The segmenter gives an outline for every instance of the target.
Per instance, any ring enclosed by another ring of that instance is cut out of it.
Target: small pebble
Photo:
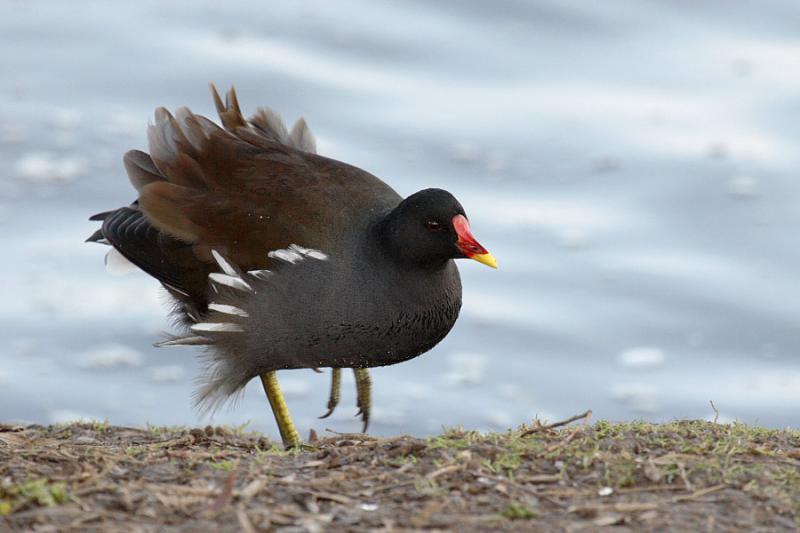
[[[604,497],[612,495],[614,491],[611,487],[606,486],[598,490],[598,495],[602,497]]]

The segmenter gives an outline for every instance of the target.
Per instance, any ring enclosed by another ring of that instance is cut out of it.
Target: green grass
[[[704,498],[703,490],[725,491],[730,505],[754,505],[800,523],[800,431],[764,429],[743,424],[718,424],[702,421],[676,421],[657,425],[641,421],[618,423],[600,421],[583,426],[580,421],[556,430],[522,427],[497,434],[446,427],[441,435],[425,438],[403,437],[367,440],[356,446],[347,438],[340,443],[324,441],[291,451],[247,429],[248,424],[232,427],[184,428],[152,425],[143,430],[124,429],[125,442],[107,422],[94,421],[53,428],[32,429],[48,436],[21,442],[0,460],[0,516],[12,516],[35,507],[60,506],[68,502],[59,512],[87,501],[81,481],[61,482],[70,476],[54,475],[53,458],[67,449],[77,464],[91,464],[108,479],[112,462],[126,470],[146,472],[145,465],[169,462],[178,473],[176,484],[200,477],[220,477],[220,472],[237,472],[237,480],[257,476],[272,479],[276,466],[289,473],[296,469],[299,483],[353,469],[360,473],[353,479],[368,479],[379,487],[381,497],[390,497],[392,483],[405,488],[409,506],[431,499],[439,506],[453,497],[467,503],[481,520],[536,520],[536,524],[553,517],[552,500],[574,505],[608,505],[621,500],[631,502],[647,493],[649,500],[659,502],[662,515],[674,507],[672,498],[692,499],[692,505],[725,505]],[[114,476],[110,483],[127,483],[136,491],[138,477],[122,480]],[[332,462],[328,469],[303,469],[303,464]],[[363,485],[350,485],[352,498],[360,497]],[[54,463],[64,467],[74,463],[62,461]]]
[[[483,434],[456,428],[446,429],[443,434],[427,439],[429,450],[445,451],[452,456],[465,450],[485,450],[481,465],[492,474],[510,476],[527,461],[547,459],[560,468],[561,474],[571,478],[594,477],[598,487],[631,488],[657,480],[664,483],[708,486],[722,483],[734,486],[746,486],[753,495],[771,498],[789,505],[800,506],[800,472],[796,463],[775,461],[766,463],[753,460],[781,456],[791,449],[800,459],[800,431],[767,429],[739,423],[715,424],[703,421],[677,421],[661,424],[638,421],[618,423],[598,421],[575,434],[574,438],[554,446],[552,436],[542,432],[523,436],[526,426],[504,433]],[[565,436],[569,431],[561,430],[560,435]]]
[[[13,485],[0,484],[0,516],[4,516],[21,507],[30,504],[34,504],[45,507],[59,505],[70,501],[65,484],[60,482],[52,482],[46,479],[40,478]]]
[[[233,470],[236,465],[236,461],[227,460],[223,460],[223,461],[207,463],[209,467],[216,470],[229,471]]]
[[[522,520],[535,518],[539,515],[535,510],[525,504],[517,502],[511,502],[503,513],[504,517],[511,520]]]

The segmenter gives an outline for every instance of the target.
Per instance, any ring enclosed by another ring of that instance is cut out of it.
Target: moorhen
[[[404,199],[380,179],[354,166],[318,155],[314,138],[302,117],[289,132],[275,111],[261,107],[248,121],[243,117],[233,88],[223,104],[213,84],[211,90],[223,128],[183,107],[174,116],[160,107],[148,132],[149,154],[134,149],[124,155],[125,168],[138,197],[132,205],[92,216],[103,224],[88,240],[110,245],[109,258],[129,261],[162,283],[171,296],[185,334],[168,338],[157,346],[205,345],[206,372],[194,399],[197,406],[212,410],[243,389],[253,377],[260,377],[286,448],[302,444],[276,379],[276,370],[331,367],[333,371],[327,417],[339,401],[340,368],[354,368],[360,413],[367,429],[371,400],[368,368],[402,362],[428,351],[446,336],[458,317],[462,299],[461,281],[453,258],[471,258],[496,269],[496,259],[474,239],[464,209],[448,191],[427,188]]]

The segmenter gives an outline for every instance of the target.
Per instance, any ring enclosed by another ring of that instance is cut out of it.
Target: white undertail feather
[[[230,305],[212,303],[208,305],[209,309],[220,313],[237,316],[244,317],[246,318],[250,316],[246,311],[240,308]]]
[[[194,332],[242,332],[244,331],[243,327],[238,324],[219,322],[205,322],[192,325],[190,329]]]
[[[214,282],[237,290],[244,291],[253,292],[252,287],[240,277],[217,273],[210,273],[209,278]]]
[[[112,247],[107,253],[105,257],[105,265],[107,272],[113,275],[120,276],[139,270],[139,268],[122,255],[119,251]]]

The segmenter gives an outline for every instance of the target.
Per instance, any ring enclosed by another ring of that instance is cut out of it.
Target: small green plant
[[[244,437],[247,433],[247,428],[251,425],[251,420],[248,420],[243,423],[232,428],[232,432],[238,437]]]
[[[234,468],[236,463],[230,460],[225,460],[215,463],[208,463],[209,467],[213,469],[226,471],[230,471]]]
[[[399,467],[403,466],[407,464],[415,464],[419,461],[416,456],[412,454],[404,455],[392,458],[388,463],[393,466]]]
[[[499,455],[493,460],[486,460],[481,463],[492,472],[496,474],[505,474],[509,475],[522,464],[522,456],[518,453],[511,452]]]
[[[139,455],[147,451],[147,447],[140,445],[130,445],[125,450],[126,455],[135,456]]]
[[[19,507],[26,504],[34,504],[47,507],[58,505],[68,502],[70,498],[66,490],[65,484],[60,482],[51,482],[43,478],[29,481],[16,485],[0,487],[0,517],[9,514]]]
[[[418,477],[414,483],[415,489],[419,494],[427,496],[442,496],[445,492],[445,490],[437,484],[435,480],[425,477]]]
[[[432,437],[428,439],[428,447],[433,450],[436,449],[448,449],[461,450],[469,448],[472,444],[479,441],[481,437],[480,433],[475,431],[466,431],[462,428],[444,428],[443,435]]]
[[[538,515],[536,511],[527,505],[519,502],[511,502],[502,514],[506,518],[512,520],[519,520],[536,518]]]
[[[97,420],[91,421],[91,427],[94,432],[103,433],[109,430],[111,426],[109,421],[106,419],[103,421],[99,421]]]
[[[178,429],[176,427],[152,425],[148,423],[147,425],[147,429],[150,435],[156,437],[160,437],[170,433]]]

